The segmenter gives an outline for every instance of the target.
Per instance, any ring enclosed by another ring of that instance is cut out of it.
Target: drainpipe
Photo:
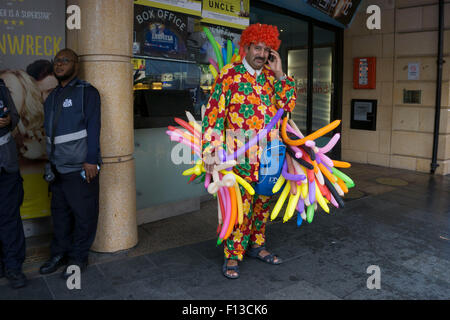
[[[442,72],[444,60],[443,59],[443,46],[444,12],[444,0],[439,0],[439,28],[438,35],[439,33],[438,48],[437,75],[436,99],[435,114],[434,130],[433,145],[433,149],[431,167],[431,174],[434,174],[436,170],[439,165],[437,162],[439,131],[440,115],[441,103],[442,79]]]

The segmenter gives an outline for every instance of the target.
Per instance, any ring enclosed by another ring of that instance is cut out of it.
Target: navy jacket
[[[101,125],[100,108],[100,96],[98,90],[86,81],[76,78],[64,87],[58,86],[53,90],[44,103],[44,126],[47,139],[47,153],[50,160],[55,166],[58,172],[64,174],[81,170],[84,162],[95,164],[101,163],[100,150],[100,129]],[[53,129],[53,123],[59,108],[61,109],[54,135],[54,150],[51,156],[51,144]]]

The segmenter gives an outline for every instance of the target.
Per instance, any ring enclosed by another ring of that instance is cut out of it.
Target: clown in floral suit
[[[207,172],[212,171],[214,161],[217,161],[216,151],[218,147],[230,148],[230,144],[234,149],[240,146],[227,134],[230,130],[252,136],[264,128],[281,107],[287,112],[292,111],[296,103],[296,92],[294,79],[287,76],[282,69],[281,57],[277,51],[280,45],[279,34],[276,26],[260,24],[252,24],[243,31],[240,41],[240,54],[242,61],[229,64],[223,67],[218,77],[212,94],[208,103],[202,125],[202,146],[203,158]],[[242,261],[245,254],[271,264],[280,264],[282,260],[265,249],[265,228],[269,213],[269,203],[270,197],[256,194],[252,196],[245,189],[241,188],[244,216],[243,224],[235,226],[230,236],[224,243],[224,251],[225,261],[223,267],[223,273],[226,278],[234,279],[239,277],[239,271],[238,262]],[[259,180],[259,157],[263,147],[255,146],[248,150],[244,160],[238,160],[238,164],[233,168],[234,172],[253,185]]]

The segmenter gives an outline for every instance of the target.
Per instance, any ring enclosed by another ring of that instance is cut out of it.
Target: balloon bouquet
[[[283,219],[283,222],[289,221],[297,210],[297,226],[301,225],[304,219],[310,224],[319,205],[326,213],[330,213],[329,204],[337,208],[344,208],[343,196],[355,185],[351,178],[338,169],[351,167],[350,163],[330,159],[326,154],[333,148],[340,138],[340,134],[336,133],[325,146],[318,148],[314,140],[326,134],[340,125],[340,119],[335,121],[305,137],[293,121],[285,117],[282,121],[280,130],[283,143],[276,141],[271,141],[261,153],[260,178],[254,189],[248,182],[231,170],[237,164],[236,160],[250,148],[266,137],[272,128],[279,122],[285,110],[279,109],[268,125],[243,146],[230,155],[223,151],[220,155],[221,163],[214,166],[212,174],[206,173],[201,157],[202,128],[190,113],[186,111],[188,122],[178,118],[173,118],[184,130],[169,125],[167,132],[171,140],[184,144],[191,148],[197,159],[195,166],[182,172],[184,176],[190,176],[188,183],[197,180],[204,182],[204,186],[210,194],[217,195],[218,203],[218,226],[217,231],[218,237],[217,246],[229,237],[235,225],[243,223],[243,205],[239,185],[253,195],[256,188],[257,194],[270,195],[281,193],[270,216],[272,220],[276,219],[289,195],[289,199]],[[229,39],[225,48],[221,48],[209,30],[204,27],[204,31],[214,50],[217,60],[209,59],[209,69],[216,80],[224,65],[224,61],[228,64],[241,60],[237,50]],[[269,170],[273,166],[278,167],[272,175],[276,179],[270,179]]]

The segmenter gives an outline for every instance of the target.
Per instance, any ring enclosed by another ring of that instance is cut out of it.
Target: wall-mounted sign
[[[354,64],[353,87],[355,89],[376,89],[376,57],[365,57],[363,58],[354,58]]]
[[[413,90],[403,89],[403,103],[406,104],[421,104],[421,90]]]
[[[377,104],[377,100],[357,99],[352,99],[351,104],[351,115],[350,128],[355,129],[370,130],[375,131],[376,129]]]
[[[339,22],[346,26],[349,25],[358,7],[362,0],[304,0],[306,3],[328,15]]]
[[[250,8],[249,4],[249,0],[203,0],[202,17],[202,22],[214,24],[240,29],[245,29],[249,24]]]
[[[419,80],[420,74],[420,63],[408,63],[408,80]]]
[[[202,2],[201,0],[135,0],[134,3],[137,4],[144,5],[167,10],[198,16],[201,16]]]
[[[134,5],[134,29],[136,38],[135,42],[139,43],[140,50],[141,54],[156,57],[163,57],[170,58],[185,59],[187,54],[186,41],[188,34],[188,19],[186,15],[179,13],[158,8],[140,5]]]

